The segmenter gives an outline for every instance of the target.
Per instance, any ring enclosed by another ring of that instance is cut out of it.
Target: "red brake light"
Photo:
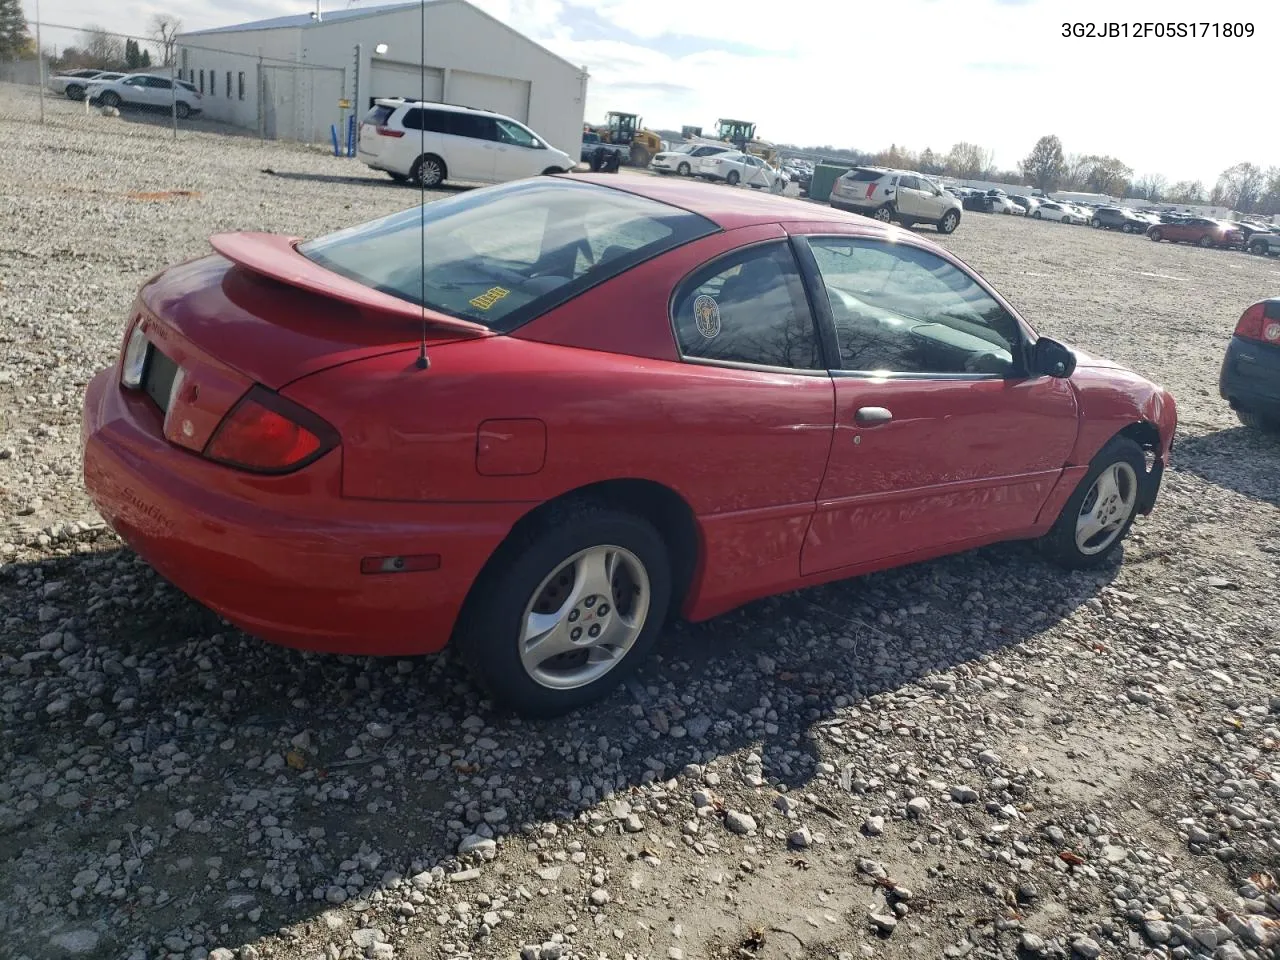
[[[385,137],[400,138],[404,136],[404,130],[397,130],[384,126],[379,126],[375,128],[377,134]]]
[[[244,395],[219,424],[203,453],[205,457],[227,465],[258,473],[284,473],[301,468],[338,445],[338,436],[331,426],[305,409],[262,387],[254,387]]]
[[[1256,303],[1245,310],[1237,323],[1234,333],[1242,338],[1280,344],[1280,310],[1275,311],[1277,315],[1269,317],[1266,303]]]
[[[866,189],[865,196],[868,199],[872,197],[877,185],[876,181],[871,181],[868,185]]]

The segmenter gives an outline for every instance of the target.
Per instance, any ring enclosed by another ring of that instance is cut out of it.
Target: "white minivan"
[[[567,154],[548,145],[545,140],[516,120],[494,112],[441,103],[390,99],[375,99],[373,108],[362,120],[358,140],[358,157],[371,168],[386,172],[396,181],[411,181],[431,188],[447,180],[502,182],[572,170],[577,164]]]

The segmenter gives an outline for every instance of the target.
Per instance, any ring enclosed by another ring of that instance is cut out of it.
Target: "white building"
[[[179,73],[203,92],[204,116],[259,132],[263,137],[323,142],[330,140],[330,125],[343,123],[352,110],[361,117],[376,97],[406,96],[493,110],[526,123],[552,145],[577,155],[586,101],[587,72],[552,53],[464,0],[426,0],[411,3],[300,14],[182,34],[177,38]]]

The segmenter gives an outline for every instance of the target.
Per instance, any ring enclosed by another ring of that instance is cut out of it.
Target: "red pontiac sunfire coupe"
[[[455,644],[496,698],[529,713],[557,713],[601,696],[647,652],[669,614],[708,619],[754,598],[1005,540],[1034,538],[1066,567],[1097,566],[1115,551],[1137,514],[1151,511],[1174,438],[1176,407],[1168,392],[1129,371],[1037,335],[1004,298],[944,249],[910,232],[815,205],[686,182],[564,176],[537,178],[455,196],[310,241],[255,234],[216,235],[213,255],[170,268],[144,284],[125,331],[119,361],[88,386],[83,427],[85,484],[108,523],[167,579],[251,634],[317,651],[410,656]]]

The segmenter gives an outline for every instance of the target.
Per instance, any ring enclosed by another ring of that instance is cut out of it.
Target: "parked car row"
[[[772,166],[759,157],[726,144],[694,142],[679,145],[654,155],[648,167],[654,173],[697,177],[734,186],[741,186],[767,190],[772,193],[783,193],[791,178],[785,168]]]
[[[49,79],[48,86],[54,92],[75,101],[83,100],[88,86],[94,82],[111,82],[125,78],[128,75],[122,72],[107,71],[95,69],[81,69],[55,75]]]

